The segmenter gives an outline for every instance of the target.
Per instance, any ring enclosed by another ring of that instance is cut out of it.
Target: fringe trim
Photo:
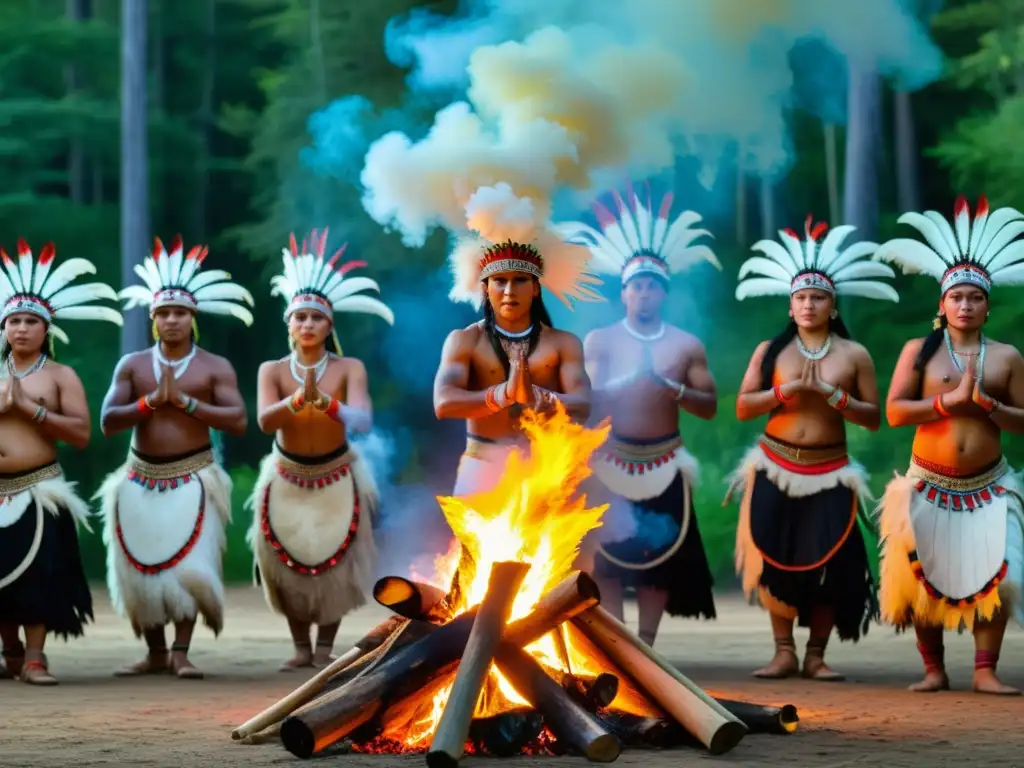
[[[1024,482],[1011,468],[1000,479],[1007,490],[1007,529],[1006,552],[1002,569],[974,599],[954,602],[936,592],[928,583],[917,561],[915,539],[910,518],[910,510],[920,478],[895,473],[874,513],[881,533],[880,610],[882,620],[902,630],[916,624],[942,627],[948,630],[973,631],[976,622],[991,620],[998,611],[1008,610],[1018,622],[1024,624],[1022,597],[1024,574]]]

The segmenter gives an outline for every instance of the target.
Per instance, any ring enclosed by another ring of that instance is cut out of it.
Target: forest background
[[[442,527],[435,495],[449,492],[464,439],[464,425],[436,421],[429,396],[443,338],[451,329],[474,320],[473,312],[447,301],[446,239],[436,232],[423,248],[411,249],[369,217],[360,204],[359,170],[368,144],[391,127],[424,132],[437,108],[451,99],[409,98],[410,58],[395,41],[430,14],[453,14],[456,1],[371,0],[6,0],[0,8],[0,242],[10,251],[21,236],[36,249],[52,239],[60,257],[84,257],[96,263],[100,279],[120,288],[157,236],[210,245],[209,267],[229,269],[256,297],[256,323],[248,330],[232,318],[200,318],[201,344],[234,363],[250,413],[247,436],[216,440],[234,483],[234,515],[224,570],[229,580],[249,580],[252,560],[243,538],[253,514],[244,503],[271,440],[256,428],[256,371],[262,360],[287,354],[281,300],[268,294],[288,234],[329,225],[333,247],[350,242],[347,258],[364,259],[397,317],[394,327],[360,314],[338,318],[343,347],[368,365],[376,413],[376,430],[363,442],[384,492],[384,511],[377,525],[385,555],[380,570],[404,568],[440,540]],[[754,345],[780,331],[787,317],[784,299],[734,301],[735,275],[752,242],[785,226],[801,229],[805,215],[859,226],[855,239],[882,239],[906,230],[894,221],[903,210],[936,209],[949,216],[955,196],[987,194],[995,206],[1018,205],[1024,150],[1024,0],[887,1],[920,19],[924,35],[907,54],[919,65],[918,78],[895,78],[815,40],[799,40],[785,51],[791,79],[777,102],[787,137],[784,161],[748,162],[741,146],[720,155],[712,170],[681,153],[672,172],[651,181],[656,192],[674,187],[677,204],[703,213],[724,271],[703,264],[675,281],[666,317],[703,338],[721,396],[718,418],[708,424],[683,415],[680,429],[704,469],[695,504],[718,583],[731,585],[736,506],[722,506],[727,476],[764,425],[736,422],[734,396]],[[102,323],[68,323],[72,343],[57,350],[58,359],[75,367],[84,383],[93,413],[92,444],[83,452],[61,447],[62,466],[88,497],[125,457],[129,435],[105,439],[99,429],[99,407],[119,355],[151,343],[145,314],[129,312],[124,332]],[[874,356],[883,399],[902,343],[929,331],[938,293],[933,279],[899,277],[900,304],[854,300],[840,307],[849,327]],[[912,430],[883,427],[876,434],[849,427],[850,452],[870,469],[874,494],[908,461]],[[556,324],[581,334],[621,316],[616,287],[610,280],[607,305],[563,310],[549,297]],[[994,290],[989,335],[1020,345],[1021,299],[1009,289]],[[696,6],[736,7],[750,26],[783,0],[743,6],[742,0],[692,0]],[[89,576],[102,579],[105,559],[97,525],[83,543]],[[1011,462],[1024,463],[1024,441],[1005,440]],[[732,56],[750,52],[732,38]]]

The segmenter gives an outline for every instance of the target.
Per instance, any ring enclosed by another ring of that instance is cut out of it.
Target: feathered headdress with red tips
[[[290,235],[289,246],[283,249],[283,272],[271,278],[271,295],[282,295],[288,303],[284,316],[286,321],[298,309],[309,309],[319,311],[333,320],[334,312],[351,312],[373,314],[383,319],[390,325],[394,324],[394,312],[380,300],[374,297],[360,294],[361,290],[380,293],[379,283],[368,277],[345,277],[352,270],[367,266],[366,261],[352,261],[339,263],[348,246],[346,242],[328,260],[326,253],[328,229],[322,231],[314,230],[298,245],[294,234]]]
[[[231,275],[223,270],[201,271],[202,264],[208,254],[207,246],[194,246],[185,255],[181,236],[175,236],[169,253],[159,238],[154,238],[154,249],[142,264],[134,265],[134,271],[145,284],[125,287],[118,296],[126,302],[125,309],[148,307],[151,315],[160,307],[175,306],[185,307],[193,312],[228,315],[238,318],[248,326],[253,323],[253,315],[241,302],[254,306],[253,297],[245,288],[230,281]]]
[[[898,302],[899,296],[891,285],[882,282],[877,278],[893,278],[895,274],[891,267],[868,259],[878,248],[877,243],[862,241],[841,250],[842,244],[856,228],[849,225],[841,225],[830,230],[825,223],[814,223],[811,215],[805,221],[805,237],[802,242],[796,232],[788,228],[779,231],[780,242],[765,239],[754,244],[751,249],[764,255],[751,257],[740,266],[736,298],[740,300],[754,296],[778,295],[789,296],[802,289],[818,289],[833,295],[852,295],[866,298]]]
[[[674,197],[671,192],[665,194],[655,216],[648,185],[646,203],[642,202],[629,184],[626,203],[615,189],[611,193],[618,211],[617,215],[599,202],[593,205],[602,232],[581,221],[569,221],[557,225],[557,230],[571,242],[587,246],[593,256],[592,267],[596,272],[620,275],[623,285],[639,275],[653,275],[667,282],[671,276],[705,260],[721,270],[720,264],[708,245],[691,245],[697,238],[711,235],[708,230],[691,228],[703,218],[693,211],[684,211],[671,222],[669,217]]]
[[[86,306],[91,302],[105,299],[117,302],[118,295],[112,287],[104,283],[70,284],[78,277],[85,274],[95,274],[97,270],[90,261],[80,258],[71,258],[54,268],[56,251],[53,243],[46,243],[37,260],[27,243],[19,238],[17,261],[13,259],[0,247],[0,259],[4,268],[0,271],[0,302],[4,306],[0,318],[0,328],[4,325],[8,317],[17,313],[30,313],[41,317],[48,325],[48,333],[68,344],[68,336],[56,325],[56,321],[68,319],[108,321],[120,326],[123,322],[121,313],[113,308],[101,306]]]
[[[992,285],[1024,285],[1024,240],[1018,239],[1024,231],[1024,213],[1010,207],[1004,207],[991,212],[986,197],[980,197],[972,223],[968,202],[962,195],[956,199],[953,224],[936,211],[908,212],[899,217],[898,222],[911,225],[923,236],[928,245],[908,238],[893,239],[882,245],[875,255],[876,259],[897,264],[907,274],[920,273],[933,277],[940,283],[942,296],[956,285],[970,284],[990,293]]]

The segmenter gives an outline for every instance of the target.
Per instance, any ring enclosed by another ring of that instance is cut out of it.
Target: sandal
[[[834,671],[828,667],[824,660],[824,654],[829,638],[808,638],[802,670],[802,678],[828,682],[838,682],[846,680],[845,675]]]
[[[768,665],[753,672],[754,677],[762,679],[783,679],[796,676],[799,671],[799,662],[796,652],[795,642],[792,636],[775,638],[775,655]]]
[[[45,654],[34,652],[32,656],[38,656],[38,658],[26,658],[20,672],[20,680],[28,684],[35,685],[51,686],[58,684],[58,680],[50,674],[47,665],[47,660]]]

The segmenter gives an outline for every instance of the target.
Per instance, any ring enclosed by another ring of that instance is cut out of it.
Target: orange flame
[[[589,428],[573,423],[560,403],[549,417],[525,410],[520,425],[529,443],[529,452],[512,452],[494,489],[463,498],[443,497],[437,498],[458,542],[437,560],[433,583],[448,587],[454,617],[479,604],[486,594],[491,567],[498,562],[519,561],[531,566],[513,604],[510,622],[530,614],[543,595],[570,575],[584,537],[599,526],[607,505],[588,508],[585,495],[577,495],[580,484],[591,475],[590,458],[608,436],[610,425]],[[414,750],[429,745],[451,689],[453,675],[435,681],[415,697],[393,705],[385,715],[382,738]],[[571,633],[563,633],[561,650],[552,632],[526,649],[558,680],[569,671],[580,677],[593,677],[601,672],[590,654],[573,643]],[[475,717],[486,717],[530,705],[493,666],[476,708]]]

